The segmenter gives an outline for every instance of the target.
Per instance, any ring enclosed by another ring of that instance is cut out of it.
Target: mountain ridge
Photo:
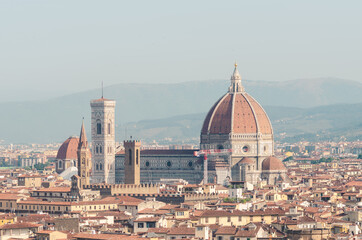
[[[192,114],[207,112],[220,97],[227,92],[229,81],[214,80],[212,81],[154,84],[150,83],[146,84],[135,83],[119,84],[104,88],[105,97],[116,100],[116,127],[120,127],[129,122],[134,122],[147,119],[163,119],[173,116]],[[90,129],[90,100],[99,98],[101,94],[100,88],[87,91],[70,94],[60,97],[39,101],[0,103],[0,109],[2,113],[0,120],[0,138],[8,142],[33,142],[44,143],[53,141],[58,142],[70,136],[78,133],[82,117],[85,117],[86,129]],[[323,79],[317,80],[296,80],[288,82],[277,82],[243,81],[246,91],[252,96],[263,106],[291,107],[288,111],[297,112],[296,108],[308,108],[328,104],[336,104],[343,103],[350,104],[362,102],[362,83],[354,81],[338,79]],[[283,116],[284,112],[279,110],[277,114]]]

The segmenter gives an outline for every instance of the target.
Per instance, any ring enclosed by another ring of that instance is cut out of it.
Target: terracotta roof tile
[[[188,228],[184,227],[180,227],[178,228],[171,228],[169,232],[168,231],[168,235],[195,235],[195,228]]]
[[[247,133],[255,133],[272,134],[273,132],[270,121],[266,113],[259,103],[247,93],[240,92],[236,93],[227,93],[215,103],[208,113],[204,121],[201,133],[204,134],[221,134],[238,133],[242,134]]]
[[[77,151],[79,142],[79,138],[77,137],[70,137],[65,141],[63,142],[58,151],[56,158],[64,160],[65,159],[77,159]]]

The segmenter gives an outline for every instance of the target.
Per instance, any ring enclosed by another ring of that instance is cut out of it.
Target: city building
[[[195,156],[195,150],[140,150],[140,181],[157,183],[162,179],[173,178],[180,178],[192,183],[200,183],[206,174],[204,182],[212,182],[226,185],[230,181],[245,181],[254,184],[264,179],[270,184],[275,184],[278,179],[288,181],[284,164],[274,156],[274,146],[272,125],[266,113],[259,103],[246,92],[241,82],[241,78],[236,65],[231,78],[231,83],[227,93],[223,96],[212,106],[205,119],[201,130],[200,143],[200,152]],[[124,182],[124,174],[128,169],[124,151],[119,151],[116,156],[116,183]]]
[[[105,183],[110,184],[115,183],[115,100],[104,99],[102,95],[102,98],[91,101],[91,118],[92,152],[92,183]]]

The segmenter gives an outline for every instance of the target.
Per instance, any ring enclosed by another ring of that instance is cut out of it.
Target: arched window
[[[111,134],[111,123],[108,123],[108,134]]]
[[[102,146],[100,146],[99,149],[100,153],[102,153]]]
[[[100,152],[99,151],[99,147],[97,145],[96,147],[96,153]]]
[[[102,126],[100,120],[97,120],[97,125],[96,123],[97,129],[97,134],[102,134]]]
[[[100,170],[103,170],[103,166],[101,162],[99,165]]]
[[[62,169],[62,161],[59,161],[58,165],[60,169],[61,167]]]
[[[129,149],[129,165],[132,165],[132,151],[133,150]]]
[[[99,170],[99,166],[97,162],[96,166],[96,170]]]
[[[138,166],[139,158],[139,151],[137,148],[136,153],[136,163]]]

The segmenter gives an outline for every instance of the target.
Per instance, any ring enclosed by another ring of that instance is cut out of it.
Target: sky
[[[254,1],[186,1],[154,0],[136,1],[50,0],[38,1],[1,0],[0,5],[0,102],[42,99],[98,88],[103,80],[105,86],[121,83],[169,83],[223,79],[229,79],[235,61],[237,60],[242,77],[250,80],[281,81],[296,79],[328,77],[348,79],[362,82],[362,13],[362,1],[307,0],[303,1],[274,0]]]

